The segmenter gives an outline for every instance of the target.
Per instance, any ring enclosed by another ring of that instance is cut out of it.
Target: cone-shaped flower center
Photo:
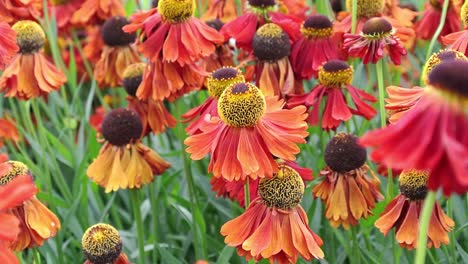
[[[135,63],[130,65],[124,70],[123,77],[123,83],[122,81],[123,86],[128,94],[132,96],[135,96],[138,88],[142,80],[142,76],[146,65],[145,63]]]
[[[17,34],[17,44],[20,49],[20,53],[26,54],[29,53],[35,53],[44,46],[45,40],[45,34],[41,26],[37,23],[33,21],[29,20],[24,20],[18,22],[14,24],[12,28]]]
[[[88,228],[82,238],[82,246],[85,257],[93,264],[104,264],[113,263],[119,256],[122,250],[122,241],[117,230],[113,227],[107,224],[100,223],[92,226]]]
[[[0,186],[5,185],[15,178],[16,177],[20,175],[30,174],[29,168],[23,163],[18,161],[8,161],[5,163],[7,163],[12,166],[11,167],[7,173],[3,175],[0,175]]]
[[[461,19],[464,25],[464,27],[468,27],[468,1],[465,1],[462,7],[461,12]]]
[[[353,77],[353,68],[343,61],[337,60],[330,60],[319,68],[318,74],[319,82],[323,85],[327,87],[334,87],[341,88],[342,86],[351,84]]]
[[[367,154],[365,149],[357,143],[358,137],[350,134],[344,133],[338,133],[331,139],[327,145],[325,150],[325,154],[324,158],[327,165],[334,171],[342,173],[350,171],[359,168],[365,164],[367,158]]]
[[[158,11],[162,16],[166,20],[171,23],[177,23],[182,22],[191,17],[194,13],[195,9],[195,5],[194,0],[159,0],[158,5]]]
[[[357,0],[357,16],[360,17],[372,17],[376,16],[381,13],[382,13],[385,5],[385,0]],[[352,11],[352,4],[353,0],[346,0],[346,6],[347,10],[351,13]]]
[[[427,193],[427,185],[426,187],[428,176],[428,172],[424,171],[411,169],[412,170],[405,170],[401,173],[399,177],[400,191],[403,195],[411,200],[423,200]]]
[[[207,87],[209,92],[212,97],[219,98],[225,89],[232,84],[246,81],[245,80],[243,75],[240,70],[232,67],[223,67],[213,72],[208,76],[207,81]]]
[[[222,21],[216,18],[214,19],[212,19],[205,22],[206,24],[212,28],[217,29],[215,30],[220,31],[224,24]]]
[[[101,129],[103,137],[111,144],[117,146],[122,146],[130,143],[135,140],[139,139],[142,132],[142,123],[140,118],[137,113],[131,110],[123,108],[119,108],[111,111],[105,117],[102,123]]]
[[[305,37],[310,38],[314,37],[321,38],[326,38],[331,36],[333,32],[333,27],[332,23],[326,16],[320,15],[311,15],[306,18],[301,28],[301,32]]]
[[[218,104],[218,112],[220,117],[227,125],[237,127],[250,127],[255,125],[265,112],[266,108],[266,101],[261,91],[253,84],[241,82],[233,84],[224,90],[219,99]]]
[[[445,62],[453,60],[464,60],[464,61],[468,60],[464,54],[458,51],[454,50],[446,49],[448,50],[443,50],[436,53],[432,54],[428,61],[425,63],[422,74],[422,78],[425,84],[428,84],[428,77],[429,75],[436,66],[443,62]]]
[[[376,18],[371,18],[364,23],[362,31],[363,33],[366,37],[377,38],[382,38],[392,32],[392,25],[386,19],[378,17],[374,17]]]
[[[436,66],[429,75],[429,84],[437,90],[439,90],[451,101],[461,104],[462,108],[466,112],[466,107],[468,107],[468,62],[461,60],[450,60],[442,63]]]
[[[302,179],[296,171],[290,167],[285,165],[279,165],[278,171],[271,179],[265,178],[261,179],[258,186],[259,194],[267,206],[282,209],[288,209],[296,207],[299,204],[303,197],[305,185]]]
[[[130,23],[125,17],[121,16],[116,16],[110,18],[106,20],[102,27],[102,31],[101,32],[104,43],[109,46],[123,46],[128,45],[135,41],[136,37],[136,32],[131,33],[127,33],[122,30],[122,27]]]
[[[268,61],[276,61],[285,57],[289,55],[291,48],[290,40],[287,34],[283,31],[281,27],[273,23],[267,23],[259,28],[256,33],[254,37],[252,45],[254,54],[258,59]]]

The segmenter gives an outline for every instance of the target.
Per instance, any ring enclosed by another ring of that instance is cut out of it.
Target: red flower
[[[19,48],[16,43],[16,32],[13,30],[11,28],[8,24],[4,22],[0,22],[0,70],[3,70],[6,64],[10,64],[9,63],[13,57],[19,50]]]
[[[299,105],[304,105],[308,108],[311,108],[308,122],[312,125],[318,124],[319,120],[319,114],[320,104],[324,96],[327,97],[324,110],[322,114],[322,128],[327,129],[336,129],[342,121],[350,120],[353,114],[361,115],[367,119],[371,119],[377,112],[369,105],[362,100],[373,102],[377,101],[373,96],[351,85],[353,70],[349,65],[342,61],[337,60],[333,60],[324,64],[319,70],[319,85],[315,86],[311,91],[303,95],[293,95],[288,101],[288,107],[293,107]],[[353,101],[356,106],[356,110],[347,105],[346,99],[343,90],[347,90],[350,94]]]
[[[4,140],[8,140],[19,141],[20,138],[18,130],[15,123],[7,119],[0,118],[0,146],[1,148],[4,144]]]
[[[461,18],[464,25],[464,30],[442,36],[442,43],[445,45],[451,45],[450,48],[461,52],[468,56],[468,2],[465,2],[462,8],[461,13]]]
[[[468,160],[459,158],[468,156],[468,137],[466,132],[468,128],[468,117],[466,111],[468,99],[466,84],[468,80],[468,62],[453,60],[441,64],[434,68],[429,77],[430,85],[424,89],[424,93],[417,104],[395,124],[368,133],[361,138],[361,144],[374,148],[371,155],[374,160],[382,162],[387,166],[399,169],[412,168],[429,171],[428,188],[435,191],[440,187],[447,196],[450,192],[466,193],[468,189]]]
[[[288,110],[283,108],[284,100],[279,100],[275,97],[264,97],[260,90],[252,84],[242,83],[237,83],[228,87],[221,96],[218,102],[218,108],[219,118],[207,115],[204,117],[205,121],[200,127],[201,133],[189,137],[184,141],[188,147],[186,151],[190,153],[193,160],[201,159],[210,152],[211,156],[209,167],[209,172],[213,172],[214,177],[222,177],[229,181],[236,180],[245,180],[248,176],[253,179],[260,177],[270,177],[278,170],[272,155],[285,160],[294,160],[296,155],[299,151],[297,144],[306,142],[304,138],[308,135],[307,131],[305,107],[301,106]]]
[[[418,37],[425,40],[432,39],[435,33],[440,22],[443,3],[443,0],[429,0],[425,6],[425,10],[421,19],[415,23],[415,27],[416,33]],[[460,30],[460,22],[457,11],[451,3],[449,6],[443,28],[438,38],[440,40],[444,36],[449,34]]]
[[[317,77],[319,67],[329,60],[338,59],[338,44],[337,40],[333,38],[333,29],[331,21],[327,17],[320,15],[309,15],[302,25],[300,30],[301,34],[299,38],[292,46],[290,58],[294,73],[302,79],[309,79],[313,77]]]
[[[375,64],[379,59],[383,58],[385,48],[388,51],[390,58],[394,64],[399,65],[401,62],[401,56],[408,54],[400,42],[398,38],[394,36],[392,26],[388,21],[383,18],[372,18],[365,23],[361,34],[344,34],[344,39],[343,48],[348,52],[350,56],[362,58],[365,65],[371,62]]]
[[[42,12],[42,6],[43,0],[2,0],[0,3],[0,20],[9,23],[14,23],[22,19],[36,19],[40,17]]]
[[[81,6],[84,0],[67,0],[63,1],[63,0],[56,1],[52,0],[53,1],[49,1],[49,5],[48,7],[49,11],[49,15],[55,17],[56,25],[59,30],[63,30],[68,28],[72,25],[71,20],[73,15]]]

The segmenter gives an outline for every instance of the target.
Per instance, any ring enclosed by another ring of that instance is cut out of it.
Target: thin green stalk
[[[427,247],[426,248],[427,240],[427,235],[430,219],[435,202],[436,198],[436,192],[432,191],[429,191],[426,197],[424,202],[420,220],[419,225],[417,245],[416,252],[415,260],[414,264],[424,264],[426,255]]]
[[[146,263],[145,259],[144,242],[144,233],[142,217],[140,207],[141,201],[140,203],[139,190],[137,189],[132,189],[134,190],[130,190],[131,195],[130,200],[131,198],[131,203],[133,208],[136,225],[137,232],[138,248],[139,254],[138,259],[138,263],[140,264],[144,264]]]
[[[351,263],[361,263],[361,259],[360,258],[361,256],[358,237],[357,234],[357,227],[353,226],[351,227],[352,241],[352,248],[354,255],[349,257],[352,260]]]
[[[432,54],[434,46],[437,40],[443,29],[447,15],[448,8],[450,1],[448,0],[444,0],[444,2],[441,15],[439,24],[432,38],[428,50],[427,48],[426,58],[426,62]]]
[[[158,263],[158,244],[159,236],[158,232],[159,224],[159,202],[157,198],[156,192],[159,188],[159,186],[160,181],[159,177],[155,179],[155,183],[148,186],[149,188],[149,194],[152,213],[152,219],[153,233],[152,231],[153,239],[153,263]]]
[[[450,252],[452,259],[453,263],[456,263],[457,261],[456,249],[455,242],[456,244],[455,232],[450,232],[449,235],[450,239],[449,246]],[[453,198],[451,197],[449,197],[447,201],[447,212],[449,217],[453,219]]]
[[[248,177],[244,186],[244,198],[245,208],[247,211],[247,209],[250,204],[250,191],[249,184],[249,180]]]
[[[352,0],[352,20],[351,29],[351,33],[354,34],[356,33],[357,21],[357,0]]]

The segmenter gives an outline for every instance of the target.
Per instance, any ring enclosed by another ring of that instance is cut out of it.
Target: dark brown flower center
[[[263,8],[271,7],[276,5],[276,1],[274,0],[248,0],[249,5],[254,7]]]
[[[465,100],[465,104],[468,97],[468,62],[461,60],[452,60],[441,63],[435,67],[429,75],[429,84],[434,87],[454,95],[457,97],[461,97],[460,100]]]
[[[113,227],[107,224],[97,224],[87,229],[85,233],[82,238],[82,244],[83,252],[85,256],[91,263],[96,264],[105,264],[114,263],[119,256],[122,250],[122,241],[117,230]]]
[[[422,200],[425,198],[428,191],[426,184],[427,184],[428,175],[428,171],[412,170],[405,170],[400,174],[399,179],[400,187],[400,191],[403,195],[411,200]]]
[[[324,158],[327,165],[334,171],[342,173],[357,169],[364,165],[367,159],[367,154],[365,149],[357,143],[358,137],[350,134],[344,133],[338,133],[331,139],[327,145],[325,150],[325,154]]]
[[[123,79],[122,84],[127,93],[132,96],[135,96],[138,88],[142,80],[143,73],[145,68],[146,68],[146,64],[144,63],[136,63],[128,66],[125,70],[123,74]]]
[[[258,29],[254,37],[252,45],[254,54],[258,59],[266,61],[276,61],[281,59],[289,55],[291,48],[290,40],[287,34],[282,30],[280,26],[272,23],[267,23]]]
[[[135,111],[123,108],[118,108],[108,113],[103,120],[101,128],[103,137],[111,144],[117,146],[123,146],[130,143],[135,140],[139,139],[142,132],[142,123],[140,118]]]
[[[431,56],[425,64],[423,68],[422,77],[423,80],[426,85],[428,84],[428,76],[436,66],[443,62],[449,61],[452,60],[467,60],[466,56],[462,53],[458,51],[454,50],[446,49],[448,50],[443,50],[433,54]]]
[[[332,35],[333,31],[332,22],[326,17],[322,15],[311,15],[306,18],[301,28],[301,33],[305,36],[309,38],[314,37],[328,37]]]
[[[245,81],[245,78],[240,70],[232,67],[224,67],[215,71],[208,76],[207,81],[207,87],[210,95],[216,98],[220,97],[224,90],[232,84]]]
[[[220,31],[224,24],[222,21],[216,18],[214,19],[212,19],[205,22],[206,24],[212,28],[217,29],[215,30]]]
[[[377,35],[389,33],[392,31],[392,25],[386,19],[378,17],[374,17],[376,18],[371,18],[364,23],[362,31],[365,35]]]
[[[135,41],[136,37],[136,33],[127,33],[122,30],[122,27],[130,23],[125,17],[121,16],[116,16],[110,18],[106,20],[102,27],[102,32],[101,30],[102,37],[106,45],[111,46],[123,46],[128,45]]]
[[[351,84],[353,77],[353,68],[349,66],[346,62],[339,60],[330,60],[323,65],[319,69],[318,75],[320,84],[324,85],[328,87],[334,87],[341,88],[342,86]]]

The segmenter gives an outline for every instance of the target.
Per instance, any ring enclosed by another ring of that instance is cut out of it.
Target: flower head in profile
[[[13,213],[13,211],[27,200],[31,199],[37,192],[37,190],[30,175],[20,175],[9,180],[8,183],[0,184],[0,257],[4,263],[15,264],[19,263],[10,246],[18,237],[18,233],[21,233],[20,225],[20,221]],[[8,173],[10,168],[2,164],[0,166],[0,176]],[[0,181],[4,178],[0,177]]]
[[[468,2],[465,1],[463,5],[460,13],[463,26],[464,26],[464,30],[442,36],[442,43],[447,46],[448,44],[451,49],[453,49],[462,52],[466,56],[468,56]]]
[[[300,150],[297,144],[305,143],[305,138],[308,134],[305,120],[307,116],[305,107],[301,106],[290,109],[283,109],[285,102],[274,97],[264,97],[261,91],[254,84],[240,82],[233,84],[224,90],[218,101],[218,111],[219,117],[204,116],[204,121],[200,126],[201,133],[190,136],[184,141],[188,147],[186,151],[191,154],[192,160],[201,160],[206,154],[211,154],[208,171],[213,173],[214,177],[222,177],[228,181],[237,180],[244,180],[248,177],[255,179],[259,177],[271,178],[278,169],[273,156],[281,159],[290,161],[295,160],[295,156]]]
[[[357,14],[356,31],[358,32],[362,31],[363,24],[370,18],[376,17],[380,17],[383,13],[385,5],[385,0],[357,0]],[[351,33],[351,23],[352,18],[351,14],[352,10],[352,4],[353,0],[346,0],[346,4],[345,6],[347,12],[343,14],[338,16],[334,26],[337,31],[345,33]]]
[[[115,264],[130,264],[126,254],[122,252],[122,247],[123,245],[122,240],[117,230],[112,226],[104,223],[100,223],[89,227],[83,235],[82,240],[82,248],[86,260],[83,264],[106,264],[110,263]]]
[[[393,228],[395,228],[396,234],[396,239],[400,246],[410,249],[417,248],[418,232],[421,213],[423,202],[428,190],[426,184],[429,176],[427,171],[413,170],[405,170],[399,175],[400,191],[401,193],[394,198],[386,207],[384,211],[374,225],[385,235]],[[428,232],[427,231],[428,238],[427,247],[430,248],[432,247],[439,248],[441,244],[447,245],[449,242],[448,232],[454,227],[454,221],[444,213],[438,202],[436,202],[432,211]]]
[[[90,165],[87,170],[87,175],[99,185],[105,188],[105,192],[116,191],[119,189],[134,188],[141,188],[141,186],[152,182],[155,174],[162,174],[166,169],[170,167],[170,164],[164,160],[155,152],[143,144],[140,139],[142,134],[143,126],[140,118],[135,111],[123,108],[118,108],[106,114],[101,126],[101,131],[105,142],[100,151],[99,155]]]
[[[415,27],[416,33],[418,38],[425,40],[429,40],[434,36],[441,19],[444,0],[428,0],[425,6],[425,9],[422,15],[421,19],[416,22]],[[450,0],[448,9],[445,21],[441,32],[438,38],[440,40],[444,36],[460,30],[460,22],[459,18],[458,13],[451,0]]]
[[[125,16],[125,11],[121,0],[84,0],[79,9],[74,11],[73,15],[71,18],[71,23],[77,25],[92,25],[101,23],[106,20],[112,17],[117,16]]]
[[[27,248],[43,245],[44,241],[55,236],[57,232],[61,227],[60,222],[56,215],[52,212],[42,203],[37,199],[35,195],[32,195],[29,199],[25,200],[22,204],[10,210],[11,214],[16,216],[19,221],[19,227],[20,231],[16,239],[10,246],[15,251],[21,251]],[[17,161],[8,161],[0,164],[0,186],[7,186],[17,178],[27,176],[32,177],[28,168],[24,163]]]
[[[19,50],[19,48],[17,44],[16,43],[16,32],[10,28],[9,24],[8,24],[4,22],[0,22],[0,46],[2,47],[0,50],[0,70],[4,69],[5,65],[9,64],[9,63],[14,56]]]
[[[102,27],[101,32],[104,45],[100,58],[97,62],[94,71],[94,76],[96,80],[101,88],[108,87],[115,87],[120,84],[121,84],[126,67],[134,63],[140,62],[140,58],[135,47],[131,45],[136,40],[136,34],[123,32],[122,27],[129,23],[125,17],[121,16],[115,16],[106,20]]]
[[[45,40],[45,33],[39,24],[29,20],[16,22],[12,28],[16,31],[17,35],[16,41],[19,48],[19,52],[7,66],[0,77],[0,92],[4,92],[6,97],[15,97],[19,99],[26,100],[36,97],[45,96],[52,91],[57,90],[66,82],[66,76],[51,63],[40,50],[44,46]]]
[[[252,44],[253,53],[257,60],[255,68],[256,76],[256,82],[259,88],[265,96],[278,96],[282,98],[289,94],[298,94],[302,92],[302,89],[296,89],[295,82],[294,73],[288,57],[291,51],[290,39],[288,35],[280,26],[273,23],[267,23],[259,27],[254,36]]]
[[[299,255],[307,261],[314,259],[322,259],[324,254],[320,247],[323,243],[320,237],[313,232],[308,226],[308,219],[304,210],[299,204],[304,194],[304,182],[297,172],[287,165],[279,165],[278,171],[270,178],[262,178],[259,183],[258,188],[259,197],[254,200],[243,214],[236,218],[225,223],[221,228],[221,233],[225,238],[225,244],[236,248],[239,256],[245,256],[247,260],[256,260],[267,259],[272,263],[297,263]]]
[[[378,18],[371,18],[364,23],[361,34],[345,34],[344,37],[343,49],[347,51],[350,56],[355,57],[362,58],[364,64],[368,64],[370,62],[374,64],[379,60],[383,58],[385,50],[387,51],[390,58],[395,65],[399,65],[401,62],[401,57],[407,54],[406,50],[402,45],[398,37],[394,36],[393,26],[384,18],[376,17]]]
[[[400,169],[413,168],[419,170],[425,170],[429,171],[428,188],[434,191],[441,187],[445,195],[455,192],[460,194],[468,192],[468,160],[459,158],[468,156],[468,138],[464,132],[468,130],[468,115],[466,110],[468,105],[468,62],[459,60],[452,60],[440,64],[433,69],[429,76],[429,85],[423,89],[423,93],[418,103],[397,122],[384,128],[369,132],[362,137],[360,143],[372,148],[371,158],[390,167]]]
[[[321,15],[309,15],[302,24],[300,30],[301,34],[298,40],[293,43],[290,57],[293,70],[297,77],[304,79],[309,79],[313,77],[317,77],[319,67],[329,60],[338,59],[339,55],[338,50],[338,43],[333,37],[334,34],[332,22],[325,16]]]
[[[156,134],[162,133],[166,128],[175,126],[176,120],[166,108],[163,101],[157,101],[150,98],[146,100],[141,100],[136,97],[136,92],[142,80],[144,70],[147,66],[146,63],[139,63],[131,64],[124,70],[122,84],[127,93],[128,108],[135,111],[140,117],[143,125],[142,136],[146,135],[151,131]]]
[[[288,107],[293,107],[299,105],[303,105],[310,109],[310,113],[308,121],[311,125],[316,125],[319,121],[319,111],[322,100],[326,100],[324,109],[322,115],[322,128],[327,130],[332,129],[336,129],[342,121],[350,120],[353,114],[360,115],[369,120],[376,115],[375,109],[364,101],[375,102],[376,98],[369,94],[351,85],[353,77],[353,68],[343,61],[337,60],[331,60],[320,67],[318,72],[319,84],[309,92],[303,95],[294,95],[289,98],[288,103]],[[344,91],[348,91],[357,109],[352,108],[347,103]]]
[[[372,214],[372,210],[377,202],[384,199],[379,189],[380,181],[374,173],[366,164],[366,150],[357,144],[358,138],[354,135],[343,133],[337,133],[326,146],[324,159],[327,166],[321,171],[322,181],[313,188],[313,195],[322,199],[325,204],[325,217],[330,220],[330,225],[336,228],[342,225],[345,229],[358,224],[359,219],[366,218]]]
[[[219,117],[217,108],[218,100],[224,90],[232,84],[245,81],[244,75],[242,73],[239,69],[232,67],[222,67],[210,73],[206,80],[206,84],[209,94],[208,98],[201,105],[194,108],[182,115],[185,123],[191,123],[187,126],[186,131],[190,136],[201,132],[200,127],[204,121],[204,117],[208,114],[212,117]]]

